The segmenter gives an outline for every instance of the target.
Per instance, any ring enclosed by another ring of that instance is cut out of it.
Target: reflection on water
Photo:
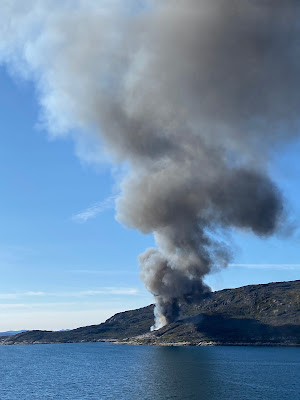
[[[186,399],[190,400],[197,399],[206,399],[210,398],[211,393],[210,385],[214,380],[214,369],[209,352],[205,351],[197,352],[194,348],[180,347],[157,347],[152,349],[152,366],[147,371],[146,382],[153,381],[152,398],[165,399]],[[206,367],[210,364],[210,368]]]
[[[213,400],[232,399],[236,400],[255,399],[290,400],[300,398],[300,389],[298,384],[300,380],[300,348],[227,347],[157,347],[141,349],[146,352],[144,359],[149,366],[141,375],[141,380],[144,384],[143,393],[147,393],[144,398],[190,400]]]
[[[87,344],[71,344],[0,347],[0,400],[42,400],[46,399],[65,400],[208,400],[292,400],[300,399],[299,383],[300,379],[300,348],[220,347],[167,347],[123,346],[100,343],[91,343]]]

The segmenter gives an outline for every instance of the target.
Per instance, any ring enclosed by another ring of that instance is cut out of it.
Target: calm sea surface
[[[220,347],[168,347],[124,346],[101,343],[71,344],[20,346],[0,346],[0,400],[32,400],[36,399],[75,400],[123,399],[130,400],[163,399],[198,400],[269,400],[296,400],[300,399],[300,348]]]

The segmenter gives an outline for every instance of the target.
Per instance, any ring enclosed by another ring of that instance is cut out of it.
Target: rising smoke
[[[117,219],[127,226],[154,235],[158,248],[148,249],[139,258],[142,278],[148,290],[155,296],[157,328],[178,318],[181,303],[198,301],[209,289],[202,280],[213,268],[226,266],[231,256],[231,250],[215,238],[218,231],[235,228],[251,231],[256,235],[267,236],[276,232],[281,224],[284,210],[281,193],[268,175],[268,161],[271,154],[298,134],[300,95],[300,4],[298,0],[78,0],[27,0],[0,0],[0,57],[14,72],[35,80],[40,96],[44,123],[52,134],[57,135],[72,131],[82,157],[89,158],[91,153],[82,150],[82,143],[99,138],[103,149],[111,155],[115,162],[127,162],[131,169],[122,184],[122,193],[117,202]]]

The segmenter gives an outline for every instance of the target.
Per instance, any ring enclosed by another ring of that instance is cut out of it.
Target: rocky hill
[[[177,341],[197,344],[201,343],[232,344],[300,344],[300,281],[273,283],[265,285],[253,285],[235,289],[224,290],[213,293],[209,298],[203,300],[201,304],[186,308],[189,316],[160,330],[156,334],[160,342],[172,342]],[[156,341],[152,337],[150,341]]]
[[[150,328],[153,324],[153,305],[139,309],[116,314],[102,324],[84,327],[68,331],[53,332],[45,331],[26,331],[13,336],[0,338],[0,344],[6,345],[13,344],[30,344],[111,341],[136,344],[186,344],[201,345],[214,344],[233,345],[242,344],[253,345],[257,344],[290,345],[300,345],[300,281],[299,281],[273,283],[262,285],[254,285],[214,292],[197,305],[187,305],[183,307],[181,319],[155,332],[150,332]]]

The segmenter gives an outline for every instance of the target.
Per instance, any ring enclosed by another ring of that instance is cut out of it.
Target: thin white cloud
[[[138,289],[134,288],[120,288],[110,287],[108,288],[102,288],[98,290],[87,290],[72,292],[67,292],[49,293],[50,296],[61,297],[79,297],[86,296],[107,295],[124,295],[129,296],[136,295],[139,293]]]
[[[134,296],[139,294],[139,290],[135,288],[110,287],[105,287],[95,290],[83,290],[71,292],[52,292],[32,291],[16,293],[0,293],[0,300],[15,300],[20,298],[29,297],[82,297],[86,296],[109,295],[113,295],[117,296],[121,295],[126,296]]]
[[[116,195],[109,197],[102,201],[97,203],[83,211],[73,216],[72,219],[75,222],[80,223],[84,223],[88,221],[90,219],[94,218],[106,210],[114,208],[115,202],[115,201],[117,197]]]
[[[140,292],[138,290],[133,288],[129,289],[126,289],[108,288],[108,290],[111,294],[120,295],[136,295]]]
[[[279,270],[300,270],[300,264],[290,264],[286,263],[288,264],[229,264],[229,267],[243,268],[254,269],[260,269]]]
[[[28,291],[30,292],[26,292],[22,295],[27,296],[45,296],[45,292],[39,291]]]
[[[16,299],[22,297],[29,297],[44,296],[45,294],[44,292],[38,291],[40,292],[28,291],[30,292],[12,293],[0,293],[0,299],[3,300],[11,300]]]
[[[42,309],[40,310],[53,309],[58,310],[65,309],[82,308],[90,307],[92,306],[96,308],[108,306],[106,302],[89,302],[67,301],[61,302],[53,301],[51,302],[47,302],[39,303],[41,302],[33,303],[0,303],[0,310],[4,311],[7,310],[16,310],[20,309],[37,310]]]

